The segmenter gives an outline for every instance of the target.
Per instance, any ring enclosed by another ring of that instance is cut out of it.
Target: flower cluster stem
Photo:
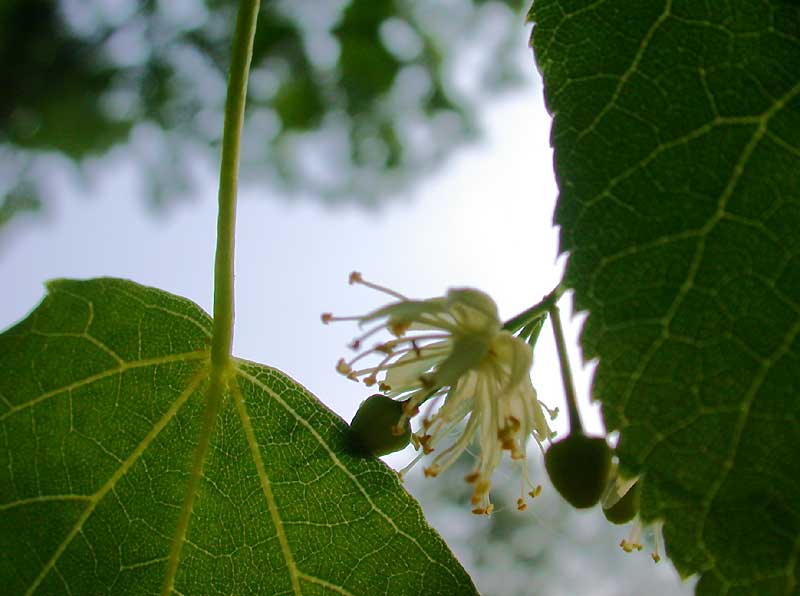
[[[559,310],[556,304],[552,303],[549,308],[549,312],[553,328],[557,349],[564,388],[567,401],[568,411],[568,418],[570,434],[583,434],[583,429],[577,405],[575,389],[567,352],[566,344],[562,327]]]
[[[503,329],[513,333],[519,330],[538,319],[545,317],[563,294],[566,289],[560,284],[539,302],[510,319],[504,323]]]

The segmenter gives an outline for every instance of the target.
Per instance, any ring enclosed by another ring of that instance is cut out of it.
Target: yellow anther
[[[389,321],[387,327],[390,332],[397,337],[402,337],[411,326],[411,322],[405,321]]]
[[[431,444],[432,436],[428,434],[426,434],[417,438],[422,448],[424,454],[428,454],[434,451],[434,449]]]
[[[475,471],[474,471],[464,477],[464,479],[466,482],[471,484],[475,482],[480,476],[479,472]]]
[[[435,477],[439,474],[439,470],[437,466],[433,465],[432,466],[424,468],[423,470],[425,477]]]

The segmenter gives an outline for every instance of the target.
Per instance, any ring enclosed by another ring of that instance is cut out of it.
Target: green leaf
[[[472,594],[475,587],[435,532],[427,526],[415,501],[402,489],[395,474],[378,461],[348,455],[346,425],[295,382],[272,368],[236,360],[216,421],[205,461],[194,461],[203,428],[209,373],[210,317],[189,301],[121,279],[50,282],[47,297],[28,318],[0,336],[0,392],[2,431],[0,454],[0,579],[5,594],[160,594],[170,557],[178,557],[173,590],[174,594]],[[187,500],[187,485],[192,477],[200,479],[181,549],[175,549],[179,515]]]
[[[575,289],[576,309],[590,311],[582,337],[585,357],[600,359],[592,392],[601,401],[608,430],[620,429],[619,456],[628,472],[644,473],[642,513],[646,520],[663,519],[667,551],[681,574],[701,573],[697,594],[796,594],[800,539],[800,271],[800,4],[784,0],[753,2],[607,2],[535,0],[533,44],[544,79],[548,107],[554,115],[552,135],[560,194],[555,220],[561,227],[561,250],[569,252],[566,284]]]

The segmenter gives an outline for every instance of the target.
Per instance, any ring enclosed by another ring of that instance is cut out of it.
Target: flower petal
[[[489,350],[491,343],[491,337],[487,338],[480,335],[472,334],[457,338],[452,343],[452,348],[448,357],[437,367],[432,380],[433,385],[439,387],[455,385],[466,372],[478,368]]]
[[[396,360],[386,372],[385,383],[393,389],[398,389],[402,387],[414,386],[420,384],[420,376],[432,368],[440,361],[447,357],[450,341],[446,340],[429,344],[416,353],[413,349]]]
[[[457,318],[460,325],[474,329],[484,329],[488,325],[499,328],[499,317],[496,304],[485,292],[471,288],[456,288],[448,290],[447,301],[453,313]]]
[[[502,391],[507,391],[513,388],[529,376],[533,357],[532,350],[526,342],[502,330],[494,338],[492,342],[492,350],[495,355],[495,361],[502,367],[506,377]]]

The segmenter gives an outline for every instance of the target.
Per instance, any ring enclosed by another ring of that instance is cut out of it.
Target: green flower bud
[[[402,450],[409,444],[411,436],[411,427],[407,418],[403,427],[398,429],[397,425],[403,413],[403,403],[382,394],[374,394],[362,402],[350,425],[350,437],[356,451],[365,454],[379,456]]]
[[[572,434],[552,444],[545,455],[545,466],[551,481],[563,498],[576,508],[588,508],[594,506],[599,500],[606,486],[611,465],[611,451],[603,437],[591,437],[581,434]]]
[[[640,495],[640,486],[637,481],[618,501],[609,507],[603,509],[603,514],[609,522],[616,524],[623,524],[627,523],[633,519],[639,511]]]

